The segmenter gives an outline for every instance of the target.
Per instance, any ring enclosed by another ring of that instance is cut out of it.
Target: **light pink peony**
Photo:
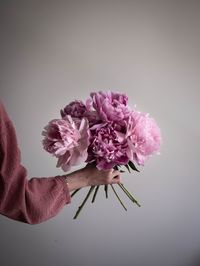
[[[129,147],[131,151],[132,155],[130,159],[131,160],[135,161],[140,165],[144,165],[145,162],[149,157],[151,155],[159,152],[161,143],[161,132],[154,119],[149,117],[149,116],[150,115],[134,111],[136,112],[132,112],[127,123],[127,130],[126,137],[128,141]]]
[[[57,167],[61,167],[65,171],[69,170],[71,166],[78,164],[86,160],[87,156],[87,150],[89,143],[89,138],[88,121],[84,118],[80,120],[78,119],[73,119],[70,115],[66,115],[64,119],[57,119],[50,121],[48,125],[43,129],[45,129],[42,134],[45,138],[43,140],[43,146],[46,151],[52,154],[58,158]]]
[[[101,170],[102,169],[104,170],[113,168],[116,165],[127,164],[129,160],[129,159],[127,155],[127,148],[129,149],[128,145],[125,139],[125,135],[122,133],[116,131],[111,123],[104,123],[95,125],[91,128],[91,132],[90,145],[88,149],[88,157],[87,162],[94,162],[95,160],[97,168]]]
[[[128,105],[128,98],[126,95],[109,91],[105,92],[99,91],[101,92],[94,92],[90,94],[90,98],[87,101],[87,108],[94,109],[97,113],[100,118],[103,122],[117,121],[120,123],[129,116],[130,112],[130,109]]]

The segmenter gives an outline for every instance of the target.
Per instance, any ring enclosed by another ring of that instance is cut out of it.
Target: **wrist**
[[[87,174],[87,170],[86,172],[84,167],[83,169],[78,170],[69,174],[65,176],[66,178],[66,180],[68,187],[70,191],[78,189],[84,187],[89,186],[89,184]]]

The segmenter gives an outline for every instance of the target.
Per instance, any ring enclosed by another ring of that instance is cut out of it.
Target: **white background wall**
[[[0,51],[1,55],[0,66],[0,95],[15,126],[22,155],[22,162],[28,169],[30,178],[34,176],[52,176],[63,173],[55,167],[56,161],[43,151],[41,143],[41,131],[50,119],[58,117],[60,108],[73,99],[85,100],[91,91],[112,89],[126,93],[129,97],[129,105],[137,104],[139,110],[150,113],[157,121],[162,131],[163,143],[160,156],[152,157],[138,175],[123,174],[123,181],[140,201],[143,207],[137,208],[121,193],[128,210],[126,214],[112,194],[106,201],[103,191],[99,192],[95,205],[88,203],[76,222],[72,218],[87,190],[82,191],[73,200],[71,205],[65,208],[54,218],[42,224],[33,226],[10,220],[0,216],[0,266],[51,266],[55,265],[62,266],[109,266],[195,266],[200,265],[200,210],[199,205],[200,197],[199,142],[200,132],[199,115],[200,85],[200,2],[191,0],[184,1],[103,1],[16,1],[2,0],[0,4]]]

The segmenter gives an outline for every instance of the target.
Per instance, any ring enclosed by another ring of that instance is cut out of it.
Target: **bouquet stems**
[[[114,193],[119,201],[123,208],[127,211],[127,209],[121,200],[116,191],[114,188],[114,186],[112,184],[110,185],[114,192]]]
[[[100,185],[96,185],[98,186],[91,186],[85,198],[80,206],[79,206],[77,211],[73,219],[76,219],[86,203],[89,197],[94,189],[95,187],[95,191],[91,201],[93,204],[96,198],[97,194],[97,193],[99,189]],[[138,202],[126,188],[125,188],[123,184],[119,183],[118,184],[118,185],[132,202],[136,204],[138,207],[142,207],[141,206]],[[124,209],[125,210],[127,211],[127,209],[125,205],[123,203],[115,189],[113,185],[111,183],[110,185],[115,195],[120,203]],[[104,185],[104,187],[106,198],[108,198],[108,185]],[[73,197],[81,188],[77,189],[71,194],[71,197]],[[130,170],[127,164],[127,168],[130,172]],[[114,168],[118,170],[118,166],[117,166]],[[122,170],[119,171],[122,172]]]
[[[81,188],[77,189],[71,194],[71,197],[73,197]]]
[[[122,189],[132,202],[136,204],[137,205],[139,206],[137,207],[141,207],[141,206],[138,202],[131,194],[124,186],[124,185],[120,183],[118,184],[121,189]]]
[[[104,187],[106,198],[108,198],[108,185],[104,185]]]
[[[79,207],[73,219],[76,219],[78,216],[80,212],[84,206],[88,199],[90,195],[95,187],[96,186],[91,186],[90,189],[85,198],[81,205]]]
[[[93,204],[96,198],[97,193],[99,188],[99,186],[96,186],[94,194],[92,200],[92,202]]]

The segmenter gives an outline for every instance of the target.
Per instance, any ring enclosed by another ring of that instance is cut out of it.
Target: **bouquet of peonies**
[[[52,154],[58,159],[57,163],[57,167],[61,167],[64,171],[68,171],[73,166],[83,162],[90,163],[95,163],[96,167],[101,170],[116,169],[120,170],[123,165],[130,173],[130,169],[139,171],[134,164],[143,165],[150,156],[155,153],[159,153],[161,138],[160,130],[154,119],[147,114],[139,112],[134,107],[132,110],[128,104],[128,97],[123,94],[109,91],[105,92],[92,92],[85,103],[79,100],[75,100],[67,105],[60,112],[62,118],[51,120],[44,129],[43,133],[44,137],[43,142],[43,146],[46,151]],[[74,218],[76,218],[94,189],[95,191],[92,200],[94,202],[99,186],[92,186],[89,191],[85,199],[79,208]],[[138,202],[122,184],[118,184],[121,189],[125,192],[132,202],[140,206]],[[113,185],[110,185],[121,204],[126,211],[126,208],[119,197]],[[108,185],[105,185],[105,189],[106,197],[108,197]],[[71,196],[72,196],[79,190],[75,190]]]

